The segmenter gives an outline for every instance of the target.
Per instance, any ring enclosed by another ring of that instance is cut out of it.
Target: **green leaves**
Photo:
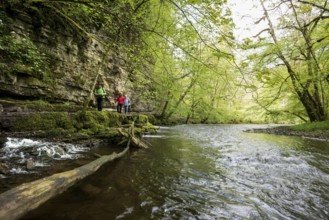
[[[1,17],[0,30],[0,62],[7,65],[0,65],[0,70],[6,73],[22,73],[32,75],[37,78],[43,79],[43,77],[47,74],[48,68],[48,62],[45,55],[38,48],[31,40],[27,38],[23,38],[18,35],[12,30],[9,34],[8,32],[6,20],[4,17]]]
[[[328,51],[329,39],[327,30],[329,23],[328,19],[323,19],[328,10],[323,7],[324,1],[317,2],[303,1],[289,1],[285,2],[269,1],[272,3],[271,10],[267,10],[264,1],[260,1],[263,7],[265,17],[269,25],[265,32],[261,32],[263,36],[253,39],[245,39],[240,48],[246,51],[246,59],[241,66],[245,70],[251,70],[248,75],[244,75],[248,85],[254,85],[259,88],[254,94],[255,99],[259,105],[266,111],[274,113],[281,108],[285,112],[294,112],[288,104],[278,106],[278,103],[282,102],[289,97],[289,102],[297,103],[304,108],[303,112],[299,107],[297,115],[307,114],[311,121],[316,120],[324,120],[327,116],[328,108],[329,84],[326,80],[328,66]],[[277,23],[269,14],[277,10],[284,9],[285,13],[279,18]],[[249,60],[249,65],[245,64]]]

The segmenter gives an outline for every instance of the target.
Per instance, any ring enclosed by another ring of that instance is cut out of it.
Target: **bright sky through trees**
[[[291,122],[298,120],[320,121],[328,119],[329,75],[329,44],[328,27],[329,23],[328,0],[293,0],[289,1],[275,0],[196,0],[140,1],[136,0],[122,1],[94,1],[95,3],[88,5],[74,1],[27,1],[23,4],[19,1],[7,0],[8,7],[14,10],[17,6],[29,12],[53,13],[60,24],[71,23],[66,28],[72,33],[80,33],[76,41],[80,44],[87,37],[99,42],[106,50],[102,61],[95,72],[94,85],[102,73],[101,69],[107,70],[106,62],[115,53],[122,62],[131,84],[131,90],[148,106],[156,106],[155,112],[164,121],[172,116],[185,118],[186,124],[190,120],[205,123],[282,121]],[[34,61],[39,57],[30,52],[30,44],[17,44],[10,32],[10,27],[6,28],[2,26],[3,32],[0,36],[0,41],[7,42],[6,48],[8,56],[0,63],[16,63],[19,58],[21,64],[30,65],[25,59],[26,54]],[[8,75],[16,80],[17,68],[8,68]],[[52,69],[45,60],[44,68],[51,74]],[[38,28],[45,17],[39,15],[40,22],[34,23]],[[45,74],[34,71],[42,81]],[[40,71],[39,62],[30,62]],[[93,89],[89,89],[91,98]]]
[[[265,21],[264,23],[263,21],[256,25],[255,22],[259,20],[262,16],[264,11],[260,8],[258,0],[243,0],[245,1],[237,0],[228,0],[228,6],[231,8],[233,20],[236,25],[235,35],[237,39],[239,41],[245,38],[254,36],[267,26],[266,25]]]

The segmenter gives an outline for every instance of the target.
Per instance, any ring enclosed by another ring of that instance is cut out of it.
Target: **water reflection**
[[[84,180],[76,186],[27,215],[22,219],[102,219],[328,219],[329,198],[327,194],[329,190],[329,143],[293,137],[288,137],[260,134],[243,133],[244,130],[263,125],[183,125],[163,130],[155,137],[146,137],[152,145],[151,149],[133,150],[124,158],[102,167],[100,171]]]

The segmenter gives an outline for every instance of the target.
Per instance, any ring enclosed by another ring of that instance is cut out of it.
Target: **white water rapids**
[[[25,167],[26,160],[33,157],[33,163],[35,167],[49,166],[49,162],[52,160],[59,160],[76,159],[82,157],[82,153],[90,150],[90,148],[78,145],[66,143],[45,142],[22,138],[12,138],[8,137],[6,142],[3,148],[0,148],[0,160],[10,161],[10,173],[15,174],[22,173],[26,173],[30,172]]]

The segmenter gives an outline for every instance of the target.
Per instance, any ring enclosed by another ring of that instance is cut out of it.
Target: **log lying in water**
[[[134,133],[134,129],[133,131],[134,125],[133,123],[132,125],[128,130],[124,130],[120,128],[119,127],[118,131],[122,136],[126,137],[130,140],[131,140],[133,146],[136,146],[142,148],[148,148],[148,145],[140,139],[135,136]]]
[[[60,194],[80,180],[88,176],[98,170],[102,165],[106,163],[114,160],[121,157],[127,153],[129,149],[130,140],[128,142],[127,147],[123,151],[119,153],[113,153],[110,155],[105,155],[90,163],[75,169],[68,171],[60,173],[28,183],[23,184],[8,191],[7,191],[0,195],[0,219],[8,220],[12,219],[16,219],[22,216],[28,212],[38,207],[45,202],[56,195]]]

